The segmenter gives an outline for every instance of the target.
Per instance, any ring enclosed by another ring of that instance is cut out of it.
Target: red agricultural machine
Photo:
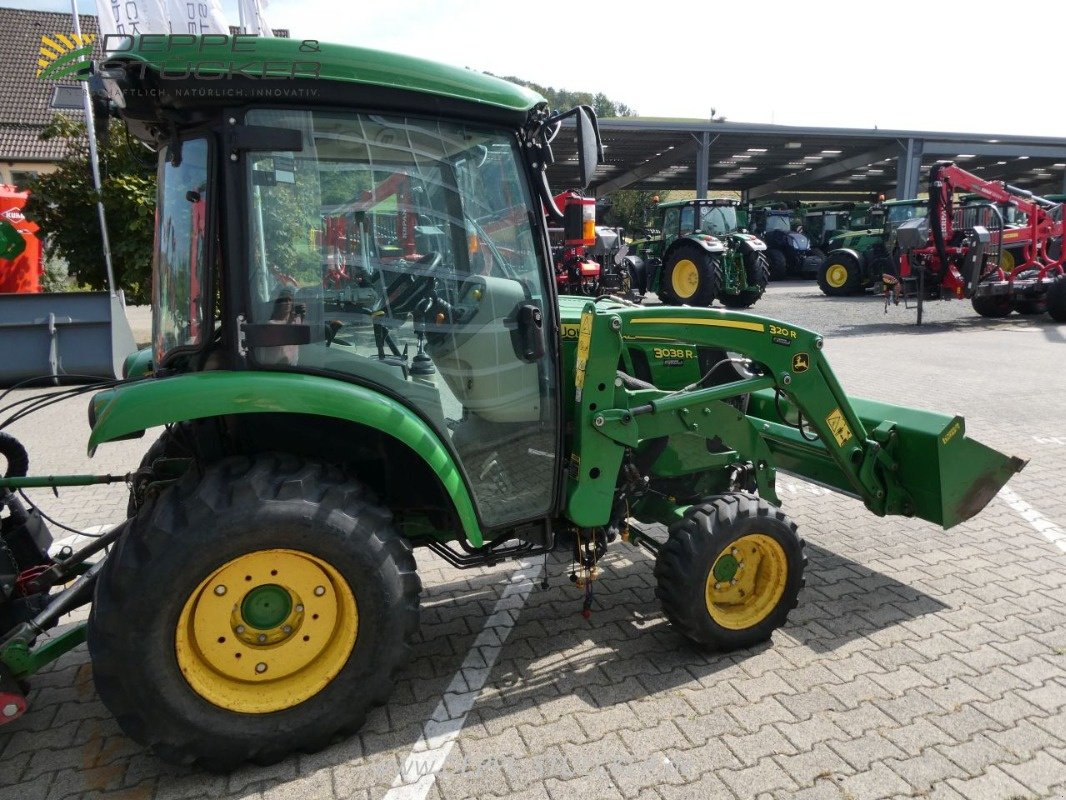
[[[1066,273],[1063,266],[1063,205],[1001,182],[987,181],[962,169],[952,162],[937,162],[930,172],[928,216],[905,221],[896,233],[900,253],[898,277],[884,275],[885,301],[914,298],[917,304],[917,322],[922,323],[922,303],[928,299],[970,299],[976,312],[985,317],[1004,317],[1015,311],[1026,315],[1047,312],[1057,322],[1066,322]],[[1003,245],[1003,220],[994,232],[981,225],[962,227],[953,202],[955,193],[971,192],[993,203],[1017,207],[1027,218],[1021,259],[1008,271],[1001,266],[999,252]]]
[[[563,228],[549,228],[557,289],[560,294],[592,296],[613,295],[640,302],[648,287],[643,261],[627,256],[621,229],[596,225],[596,198],[582,196],[578,192],[566,191],[554,197],[555,204],[563,213]]]

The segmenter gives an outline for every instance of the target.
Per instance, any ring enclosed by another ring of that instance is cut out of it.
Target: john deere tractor
[[[716,299],[727,308],[747,308],[754,304],[763,293],[769,278],[769,269],[765,254],[766,246],[759,238],[739,230],[737,220],[738,201],[728,199],[702,199],[665,202],[657,205],[659,236],[636,242],[631,246],[640,262],[636,265],[647,274],[648,290],[656,292],[664,303],[675,305],[709,306]]]
[[[839,232],[828,244],[829,252],[817,278],[820,289],[828,296],[842,296],[859,293],[880,285],[883,273],[895,273],[895,233],[901,223],[909,219],[923,216],[927,210],[927,201],[923,199],[886,201],[882,206],[871,206],[869,213],[870,227]]]
[[[361,49],[282,39],[242,40],[242,71],[231,73],[226,43],[160,44],[155,36],[113,56],[100,71],[131,134],[159,153],[151,347],[127,361],[126,379],[92,389],[88,452],[163,425],[166,430],[128,474],[29,476],[26,451],[6,433],[0,585],[0,721],[26,713],[25,681],[87,637],[97,693],[127,734],[166,760],[220,770],[314,750],[358,729],[371,707],[386,702],[418,631],[420,583],[414,553],[467,569],[550,552],[565,532],[577,578],[587,584],[611,542],[627,542],[650,551],[664,613],[684,640],[726,652],[766,642],[797,603],[805,566],[804,543],[774,490],[781,469],[860,498],[873,515],[912,515],[948,528],[978,513],[1021,464],[968,438],[962,418],[850,398],[832,374],[819,334],[782,322],[733,311],[636,306],[613,298],[557,297],[544,209],[556,213],[546,175],[553,138],[574,136],[586,185],[600,159],[596,119],[586,107],[554,115],[538,94],[479,73]],[[80,551],[49,554],[49,531],[11,491],[114,482],[130,484],[128,517]],[[667,240],[667,288],[707,302],[698,265],[726,254],[732,205],[685,202],[663,210],[692,220]],[[35,408],[82,390],[61,389],[55,397],[32,395],[0,428]],[[88,621],[44,635],[70,609],[90,603]],[[713,219],[707,240],[696,239],[696,213]],[[688,267],[668,249],[684,237]],[[761,291],[761,273],[735,291]],[[761,265],[761,248],[745,237],[747,252]]]

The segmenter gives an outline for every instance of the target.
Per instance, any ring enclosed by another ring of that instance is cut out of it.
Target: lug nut
[[[295,607],[295,612],[298,613],[302,613],[304,610],[304,606],[301,604],[297,604]]]
[[[263,673],[267,670],[267,664],[262,662],[256,664],[255,671],[260,674]]]
[[[266,634],[259,634],[256,640],[260,643],[264,643],[268,640]]]
[[[225,595],[227,590],[224,585],[219,585],[215,587],[214,592],[217,596],[221,596]]]
[[[245,631],[245,627],[242,625],[238,625],[235,630],[237,634],[243,634]]]
[[[317,586],[314,590],[315,596],[322,596],[326,593],[325,587],[321,586]]]
[[[291,626],[287,625],[284,625],[282,629],[285,634],[290,634],[293,630]]]
[[[2,711],[3,716],[9,718],[14,718],[18,712],[18,707],[15,703],[11,703],[3,706]]]

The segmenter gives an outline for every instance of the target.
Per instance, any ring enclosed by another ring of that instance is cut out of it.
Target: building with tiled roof
[[[0,73],[0,182],[20,184],[33,173],[52,171],[54,163],[64,155],[64,143],[60,141],[40,141],[39,134],[57,112],[50,107],[56,82],[39,80],[36,76],[42,35],[69,34],[73,31],[71,14],[0,8],[0,50],[5,56],[3,69]],[[89,36],[98,33],[96,16],[80,15],[82,33]],[[99,57],[99,51],[94,49],[95,57]],[[68,112],[80,116],[79,111]]]
[[[41,80],[36,77],[42,35],[69,34],[74,32],[70,13],[46,12],[0,7],[0,52],[5,56],[0,78],[0,183],[22,184],[35,173],[48,173],[64,154],[64,143],[60,141],[42,141],[38,136],[56,113],[51,104],[57,82]],[[83,35],[96,35],[98,31],[96,16],[81,14],[79,19]],[[99,39],[94,42],[94,60],[101,57]],[[274,30],[275,36],[288,37],[288,30]],[[64,111],[80,118],[82,111]],[[61,82],[70,85],[77,85],[75,81]]]

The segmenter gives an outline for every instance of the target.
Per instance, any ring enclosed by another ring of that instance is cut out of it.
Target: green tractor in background
[[[822,292],[830,296],[843,296],[860,293],[879,284],[884,273],[893,274],[896,269],[895,246],[895,231],[903,221],[927,214],[927,201],[923,199],[888,201],[870,207],[867,213],[870,227],[862,229],[840,232],[828,242],[829,251],[824,265],[816,278]]]
[[[716,198],[664,202],[657,206],[657,237],[633,242],[630,247],[647,275],[647,286],[641,288],[656,292],[665,304],[709,307],[715,299],[728,308],[748,308],[762,296],[769,279],[769,266],[765,254],[766,246],[758,237],[740,230],[737,213],[739,203],[733,199]]]
[[[688,642],[726,652],[765,643],[798,603],[805,563],[804,543],[775,493],[779,468],[861,500],[872,514],[915,516],[948,528],[978,513],[1022,464],[968,438],[962,418],[848,397],[833,374],[818,333],[756,315],[702,308],[643,307],[611,297],[557,297],[545,212],[563,221],[546,178],[553,138],[576,134],[583,187],[589,184],[602,152],[591,108],[553,115],[540,95],[480,73],[401,56],[317,43],[310,75],[229,73],[226,43],[160,44],[134,38],[103,72],[131,134],[159,153],[151,347],[127,361],[125,380],[91,388],[89,451],[166,426],[141,463],[122,475],[27,475],[28,455],[12,436],[0,434],[6,468],[0,482],[0,724],[26,713],[25,681],[87,638],[96,690],[125,733],[170,762],[222,770],[317,750],[359,729],[371,709],[386,702],[417,641],[421,587],[414,552],[463,569],[549,554],[563,533],[589,610],[599,561],[615,541],[651,552],[664,615]],[[755,302],[766,280],[761,242],[736,232],[734,203],[691,201],[663,207],[661,290],[691,302]],[[122,482],[130,485],[128,517],[79,550],[50,555],[47,527],[22,507],[15,490]],[[241,46],[267,65],[308,64],[300,40],[245,38]],[[44,634],[72,609],[89,604],[88,620]],[[195,66],[176,78],[174,63]]]

